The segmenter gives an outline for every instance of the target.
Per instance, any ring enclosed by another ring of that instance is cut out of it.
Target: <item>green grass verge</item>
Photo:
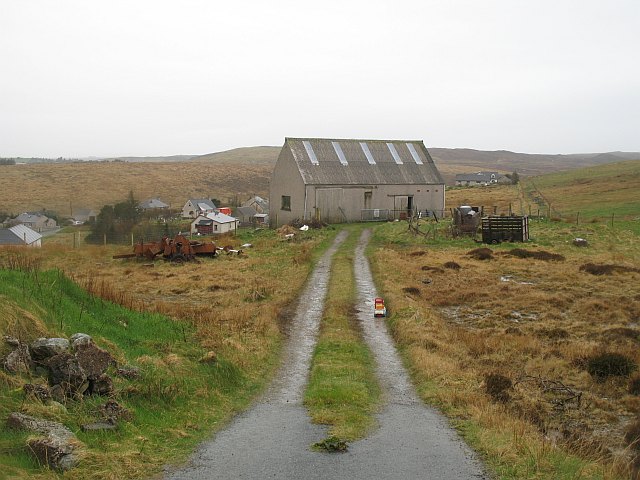
[[[73,478],[128,478],[143,477],[158,472],[166,462],[183,460],[196,444],[208,436],[215,425],[246,406],[252,397],[263,385],[265,376],[254,376],[220,357],[214,363],[200,363],[205,352],[195,342],[192,327],[160,315],[134,312],[89,295],[57,271],[31,272],[0,270],[0,297],[5,315],[12,319],[3,325],[5,333],[20,332],[24,340],[34,336],[35,332],[67,336],[80,331],[92,335],[98,344],[110,351],[122,363],[140,366],[143,377],[136,381],[115,377],[116,399],[133,412],[133,420],[120,423],[119,429],[112,433],[82,433],[79,425],[98,419],[98,406],[107,399],[98,397],[87,397],[80,401],[70,402],[64,407],[26,400],[16,377],[4,375],[0,380],[0,418],[4,419],[11,411],[20,411],[60,421],[72,429],[87,447],[88,455],[73,472]],[[12,478],[55,478],[56,474],[40,467],[27,451],[25,441],[29,434],[0,429],[0,464],[5,474]],[[44,383],[45,379],[34,377],[22,380]]]
[[[315,423],[330,425],[329,436],[344,441],[352,441],[363,437],[375,424],[374,414],[379,402],[380,390],[375,376],[374,361],[371,353],[362,338],[354,308],[357,297],[353,270],[353,252],[362,226],[352,226],[350,235],[335,255],[326,303],[318,341],[313,357],[309,383],[305,395],[305,403]]]

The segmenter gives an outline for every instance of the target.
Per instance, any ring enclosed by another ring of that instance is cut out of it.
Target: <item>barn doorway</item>
[[[321,188],[316,190],[316,211],[321,221],[328,223],[340,223],[348,221],[343,207],[343,188]]]

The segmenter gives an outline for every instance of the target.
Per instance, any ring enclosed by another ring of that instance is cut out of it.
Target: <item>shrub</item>
[[[480,260],[488,260],[493,258],[493,252],[491,249],[484,247],[480,248],[477,248],[467,252],[467,255],[475,259]]]
[[[631,378],[629,383],[628,392],[633,395],[640,395],[640,374],[639,376],[638,374]]]
[[[453,261],[449,261],[445,263],[444,264],[443,266],[448,269],[456,270],[460,270],[461,266],[457,263]]]
[[[496,401],[503,402],[507,402],[510,398],[508,391],[512,386],[512,382],[509,378],[497,373],[492,373],[485,376],[485,391]]]
[[[630,358],[624,355],[616,353],[606,352],[589,358],[587,362],[587,371],[594,377],[598,379],[604,379],[610,376],[629,376],[637,367],[634,361]]]
[[[401,290],[407,294],[419,296],[420,295],[420,291],[418,288],[414,287],[405,287]]]

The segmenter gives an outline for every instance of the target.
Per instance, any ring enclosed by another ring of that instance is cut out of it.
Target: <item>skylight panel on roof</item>
[[[369,164],[374,165],[376,164],[375,160],[369,149],[368,145],[364,142],[360,142],[361,149],[362,149],[369,163]]]
[[[331,142],[336,153],[342,165],[348,165],[346,158],[343,152],[339,143],[333,141]]]
[[[403,164],[402,160],[399,155],[395,147],[392,143],[386,143],[386,144],[396,163],[400,165]]]
[[[317,165],[319,165],[319,163],[315,153],[309,141],[303,141],[303,144],[306,150],[312,164]]]
[[[409,143],[406,143],[407,146],[416,164],[420,165],[424,165],[416,150],[413,144]]]

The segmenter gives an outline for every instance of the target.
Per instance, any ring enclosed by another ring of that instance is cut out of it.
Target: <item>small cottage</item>
[[[189,199],[183,207],[182,212],[182,218],[196,218],[201,215],[206,215],[206,214],[215,212],[217,206],[209,199]]]
[[[55,220],[48,217],[43,214],[36,212],[26,212],[19,215],[14,219],[13,223],[18,223],[24,225],[29,228],[38,232],[45,230],[49,230],[57,228],[57,223]]]
[[[457,174],[455,178],[456,186],[485,186],[500,183],[510,183],[510,180],[504,175],[497,172],[490,172],[486,171],[484,172],[478,172],[471,174]]]
[[[139,203],[138,207],[142,210],[168,209],[169,205],[163,202],[157,198],[150,198]]]
[[[242,207],[250,207],[254,209],[256,213],[268,213],[269,209],[269,202],[265,199],[259,196],[254,196],[242,204]]]
[[[194,234],[206,235],[227,233],[236,231],[238,223],[238,219],[235,218],[222,213],[209,213],[206,215],[199,215],[196,219],[191,222],[191,233]]]

